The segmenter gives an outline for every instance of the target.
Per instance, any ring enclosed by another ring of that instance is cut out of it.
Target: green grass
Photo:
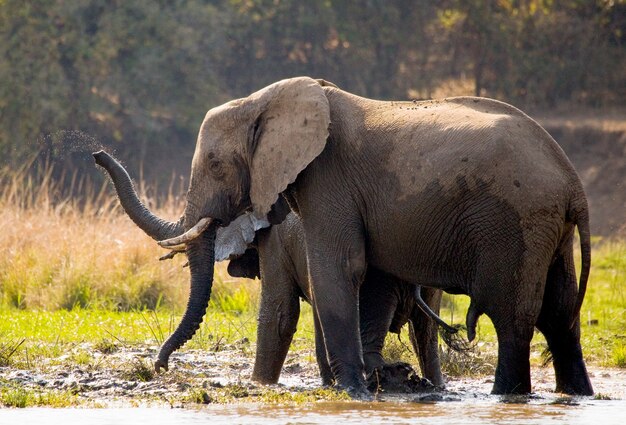
[[[2,308],[0,312],[0,334],[2,338],[0,345],[0,361],[15,367],[30,367],[44,359],[48,359],[56,363],[65,353],[72,352],[71,362],[78,364],[86,364],[90,362],[90,355],[80,352],[81,344],[87,343],[101,352],[111,352],[118,346],[150,345],[157,348],[171,332],[180,320],[180,314],[162,310],[155,312],[142,311],[136,312],[125,312],[85,309],[46,311],[36,311],[11,308]],[[256,342],[256,313],[251,310],[238,314],[209,309],[202,325],[194,337],[184,348],[218,351],[223,347],[245,339]]]
[[[626,241],[611,241],[600,245],[593,252],[593,265],[586,297],[581,311],[582,333],[581,341],[587,360],[605,366],[613,366],[626,367],[625,355],[626,337]]]
[[[148,344],[156,348],[165,340],[180,320],[182,308],[159,307],[155,309],[125,310],[75,306],[71,309],[62,308],[43,310],[4,304],[0,311],[0,366],[29,367],[43,360],[55,365],[62,361],[88,365],[93,360],[92,356],[80,351],[81,343],[89,343],[100,352],[112,352],[118,347]],[[626,305],[623,286],[626,272],[626,242],[611,242],[598,245],[594,251],[594,264],[582,313],[581,337],[585,358],[589,363],[604,366],[626,367]],[[243,341],[256,342],[256,322],[259,282],[229,279],[220,265],[216,272],[215,289],[205,319],[196,335],[183,349],[199,349],[218,351],[227,346]],[[444,371],[451,375],[491,374],[495,363],[496,337],[492,324],[486,316],[481,316],[477,327],[478,341],[473,354],[459,355],[443,348],[442,356]],[[298,331],[292,344],[292,350],[312,352],[314,337],[311,307],[303,302]],[[385,345],[385,356],[391,360],[401,360],[416,364],[406,331],[400,337],[390,334]],[[441,316],[450,323],[463,323],[469,297],[445,295]],[[545,339],[537,332],[533,341],[532,360],[535,365],[542,365]],[[247,349],[253,355],[253,345],[244,345]],[[74,353],[69,357],[61,357],[68,352]],[[311,353],[309,361],[316,361]]]
[[[297,405],[314,402],[322,400],[327,401],[347,401],[351,400],[347,393],[330,388],[318,388],[310,390],[301,390],[295,391],[287,389],[260,387],[251,387],[241,384],[233,384],[218,388],[192,388],[187,396],[183,399],[183,402],[193,404],[209,404],[216,403],[223,404],[237,402],[251,402],[268,404]]]
[[[13,384],[5,384],[0,382],[0,406],[17,408],[36,407],[52,407],[56,408],[77,406],[76,395],[70,391],[46,390],[36,390],[24,388]]]

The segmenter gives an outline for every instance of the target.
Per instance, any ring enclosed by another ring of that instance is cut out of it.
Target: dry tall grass
[[[101,308],[125,311],[136,309],[155,309],[161,306],[178,310],[184,307],[188,291],[188,272],[181,270],[185,260],[182,255],[170,261],[157,261],[166,252],[136,227],[125,215],[108,183],[99,187],[75,175],[60,182],[52,180],[52,169],[48,167],[37,173],[27,172],[29,166],[16,171],[8,168],[0,170],[0,246],[4,246],[4,253],[0,258],[0,303],[5,306],[41,309]],[[170,195],[159,205],[152,205],[158,214],[169,219],[177,218],[184,206],[184,201]],[[224,288],[223,283],[229,279],[222,264],[216,269],[216,290],[227,289],[227,294],[238,294],[240,283]],[[65,195],[68,193],[81,193],[81,198]]]

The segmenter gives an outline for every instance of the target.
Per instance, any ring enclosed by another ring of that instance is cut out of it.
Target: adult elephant
[[[355,397],[369,397],[364,381],[359,332],[358,293],[368,265],[410,283],[433,286],[449,292],[467,294],[472,299],[467,317],[468,335],[473,336],[478,316],[484,313],[493,321],[498,337],[498,355],[493,394],[531,392],[529,355],[534,326],[544,334],[553,356],[557,391],[575,394],[593,394],[581,351],[579,317],[590,266],[590,239],[587,202],[579,177],[561,149],[543,128],[522,112],[507,104],[484,98],[463,97],[421,102],[391,102],[366,99],[304,76],[280,81],[246,97],[209,110],[201,125],[193,160],[182,235],[160,242],[163,247],[188,250],[193,282],[210,287],[206,272],[196,261],[199,254],[209,251],[216,224],[225,226],[248,210],[258,217],[268,217],[281,194],[302,219],[313,299],[335,379]],[[574,230],[577,226],[581,237],[582,264],[580,282],[577,286],[573,257]],[[204,269],[211,263],[203,258]]]
[[[252,378],[267,385],[277,382],[298,322],[300,310],[299,299],[312,300],[308,277],[303,227],[300,219],[290,212],[281,224],[271,226],[266,222],[243,216],[224,228],[218,229],[216,239],[216,261],[229,259],[228,272],[232,277],[261,278],[262,285],[256,356]],[[423,307],[435,320],[423,312],[413,296],[414,286],[400,281],[385,273],[373,269],[368,271],[360,295],[360,325],[366,373],[380,382],[390,382],[407,389],[416,381],[397,382],[396,377],[408,369],[404,364],[386,364],[381,353],[387,331],[398,333],[408,321],[410,338],[425,377],[437,387],[443,388],[445,384],[441,373],[438,348],[437,324],[451,331],[437,316],[441,299],[441,290],[423,287],[418,301],[425,300]],[[122,206],[132,220],[149,235],[157,239],[163,238],[168,229],[180,228],[178,224],[165,221],[154,215],[139,199],[128,174],[121,164],[102,150],[94,154],[96,163],[104,168],[112,179]],[[315,319],[316,354],[323,383],[330,386],[333,380],[320,327]]]

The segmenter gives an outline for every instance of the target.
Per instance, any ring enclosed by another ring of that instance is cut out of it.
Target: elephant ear
[[[294,182],[299,173],[322,152],[326,143],[330,121],[330,110],[328,100],[321,85],[315,80],[307,77],[298,77],[277,82],[252,95],[247,99],[258,106],[251,149],[252,155],[250,170],[250,197],[255,214],[259,217],[266,217],[281,192],[285,190],[289,184]]]
[[[226,227],[222,227],[218,228],[215,242],[215,262],[231,259],[244,254],[254,240],[256,231],[262,228],[269,227],[270,223],[264,219],[258,219],[251,213],[245,213],[234,220]]]

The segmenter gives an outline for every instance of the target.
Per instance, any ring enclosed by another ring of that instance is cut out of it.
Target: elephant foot
[[[571,377],[566,383],[563,379],[557,379],[557,386],[555,391],[566,394],[571,395],[592,396],[594,393],[591,383],[588,376],[585,370],[584,374]]]
[[[368,389],[364,387],[349,387],[344,389],[352,399],[360,401],[373,401],[374,397]]]
[[[496,373],[496,377],[494,385],[492,389],[491,394],[496,395],[522,395],[531,393],[531,389],[530,380],[511,380],[499,379],[499,377]]]
[[[428,379],[419,377],[415,371],[408,363],[400,362],[386,364],[381,367],[375,368],[366,378],[368,389],[373,392],[396,393],[413,393],[436,390],[436,388]]]

